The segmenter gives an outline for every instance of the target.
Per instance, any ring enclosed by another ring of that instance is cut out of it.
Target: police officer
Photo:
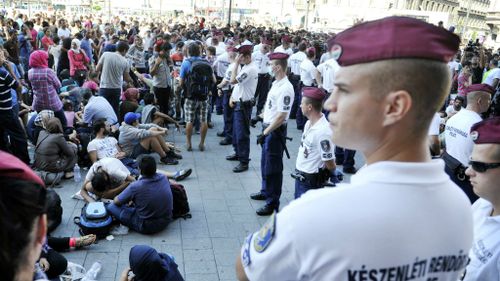
[[[290,57],[293,53],[293,50],[290,45],[292,41],[291,37],[288,35],[283,35],[281,39],[281,42],[282,44],[274,49],[274,52],[279,53],[285,53],[289,55]]]
[[[262,182],[261,191],[257,193],[252,194],[251,198],[255,200],[266,200],[266,205],[256,211],[258,215],[265,216],[270,215],[275,211],[279,210],[279,200],[282,188],[283,153],[286,148],[285,146],[287,130],[287,120],[289,116],[294,97],[293,87],[286,76],[288,55],[284,53],[273,53],[269,55],[271,69],[275,76],[275,80],[268,94],[263,114],[263,133],[257,137],[257,143],[262,146],[261,168]]]
[[[364,154],[367,165],[351,178],[351,183],[337,188],[310,190],[276,214],[272,215],[259,231],[248,236],[243,245],[237,264],[238,280],[388,280],[397,275],[404,275],[406,279],[451,281],[457,279],[468,262],[467,254],[472,244],[473,232],[472,218],[469,201],[444,172],[443,160],[431,160],[428,148],[427,131],[432,118],[450,90],[450,74],[446,63],[458,50],[460,38],[451,32],[417,19],[404,17],[390,17],[357,25],[338,34],[329,41],[330,46],[337,46],[338,63],[342,66],[336,75],[334,91],[324,105],[330,112],[328,117],[333,133],[333,142],[347,148],[359,150]],[[441,266],[443,260],[453,260],[453,266]]]
[[[300,108],[304,116],[309,119],[305,124],[297,157],[296,166],[296,170],[294,174],[295,182],[295,198],[299,198],[304,193],[311,189],[316,189],[321,188],[328,179],[336,167],[334,160],[334,146],[332,140],[332,133],[327,120],[322,111],[323,102],[326,96],[324,90],[312,87],[304,87],[302,90],[302,98]]]
[[[222,80],[217,86],[218,91],[218,95],[222,95],[223,115],[224,126],[222,132],[216,135],[220,136],[225,138],[218,143],[221,145],[229,145],[233,143],[232,139],[233,135],[233,108],[230,107],[229,104],[230,99],[233,88],[230,82],[232,74],[232,70],[234,69],[236,54],[236,48],[229,46],[231,47],[226,48],[226,53],[220,56],[227,56],[230,64],[226,69]]]
[[[237,63],[233,67],[230,82],[234,87],[230,100],[230,106],[234,109],[233,116],[233,144],[235,147],[235,153],[226,157],[227,160],[241,162],[232,171],[238,173],[248,170],[250,147],[250,124],[251,112],[253,104],[253,99],[258,80],[258,74],[257,67],[253,64],[251,55],[252,51],[252,45],[242,45],[236,50],[239,54],[235,59]]]
[[[307,56],[305,52],[308,46],[303,42],[298,45],[298,51],[290,56],[288,61],[290,70],[289,79],[292,84],[294,88],[294,93],[295,95],[294,99],[294,103],[291,109],[291,119],[296,119],[299,103],[301,91],[300,92],[301,84],[300,77],[301,71],[300,67],[302,62],[306,60]]]
[[[500,177],[500,117],[494,117],[475,124],[471,129],[471,134],[475,136],[473,149],[466,174],[469,176],[475,192],[480,198],[472,206],[474,222],[474,238],[473,249],[469,252],[470,261],[466,269],[464,281],[489,280],[500,280],[500,273],[498,266],[500,259],[500,238],[498,234],[500,230],[500,203],[499,199],[500,193],[500,183],[498,180]]]
[[[300,65],[300,73],[301,87],[312,87],[317,85],[315,76],[317,72],[316,68],[313,62],[315,58],[316,54],[315,48],[312,47],[307,49],[306,56],[307,54],[307,58],[302,61]],[[296,115],[296,122],[298,130],[303,130],[307,119],[303,114],[302,110],[298,109]],[[299,94],[297,103],[300,107],[302,95]]]
[[[268,69],[269,59],[267,55],[269,53],[272,42],[264,38],[260,45],[260,50],[252,54],[252,60],[256,65],[258,69],[258,81],[256,90],[255,94],[256,106],[256,115],[251,121],[253,125],[260,121],[259,115],[260,115],[266,101],[269,89],[270,77]]]
[[[469,179],[465,173],[473,147],[473,136],[469,133],[472,125],[482,120],[480,114],[488,110],[491,100],[491,95],[496,92],[492,87],[486,84],[476,84],[466,87],[467,103],[466,109],[462,109],[447,121],[445,129],[445,135],[446,151],[442,157],[446,164],[445,171],[456,184],[459,185],[469,198],[472,203],[479,197],[473,192]]]

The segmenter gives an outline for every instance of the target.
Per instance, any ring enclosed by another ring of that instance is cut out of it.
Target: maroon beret
[[[263,39],[261,43],[267,45],[271,45],[274,43],[270,40],[268,39]]]
[[[241,54],[251,54],[253,49],[253,45],[248,45],[244,44],[246,45],[242,45],[237,48],[237,52]]]
[[[493,95],[494,93],[495,95],[495,89],[489,85],[484,83],[482,84],[475,84],[471,85],[465,89],[465,94],[467,94],[471,92],[475,92],[480,91],[489,93]]]
[[[494,117],[492,118],[486,119],[473,125],[471,128],[470,134],[473,140],[477,144],[500,144],[500,117]]]
[[[268,55],[268,56],[270,60],[279,60],[288,59],[289,55],[287,53],[275,52]]]
[[[307,97],[312,99],[322,101],[325,99],[326,95],[326,94],[322,89],[313,87],[303,87],[302,90],[302,95],[303,97]]]
[[[291,43],[292,41],[291,37],[287,35],[283,35],[285,36],[282,36],[281,40],[288,43]]]
[[[9,177],[31,182],[36,183],[42,186],[46,186],[42,180],[33,170],[20,160],[14,156],[6,152],[0,151],[0,176]]]
[[[340,33],[328,40],[328,49],[341,66],[346,66],[383,60],[402,58],[417,58],[448,62],[458,51],[460,40],[458,36],[447,30],[414,18],[393,16],[373,21],[362,23],[346,30]]]

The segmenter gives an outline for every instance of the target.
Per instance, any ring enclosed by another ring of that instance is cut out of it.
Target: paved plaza
[[[115,236],[113,241],[101,240],[96,244],[84,249],[62,254],[71,262],[78,263],[89,269],[93,262],[102,261],[103,268],[97,279],[104,281],[118,280],[123,269],[128,266],[128,257],[130,248],[135,245],[142,244],[150,245],[160,251],[172,254],[179,265],[180,271],[187,281],[195,281],[236,280],[235,269],[235,259],[246,235],[259,229],[268,218],[256,216],[255,210],[264,205],[264,201],[256,201],[249,199],[249,194],[259,191],[261,183],[260,167],[261,149],[256,145],[255,141],[260,129],[260,124],[251,131],[251,159],[249,171],[238,174],[233,173],[232,168],[238,163],[225,160],[225,156],[232,153],[232,146],[219,146],[220,139],[215,133],[222,128],[222,116],[212,115],[216,127],[208,130],[206,151],[202,152],[197,150],[199,135],[193,135],[193,152],[184,151],[185,136],[179,132],[171,132],[167,139],[176,143],[182,150],[183,159],[178,166],[159,165],[159,169],[171,170],[185,168],[193,168],[193,174],[181,183],[185,186],[189,200],[192,218],[185,220],[179,219],[173,222],[163,231],[154,235],[143,235],[131,231],[125,236]],[[72,195],[80,189],[80,184],[73,181],[64,181],[61,187],[55,189],[63,200],[63,222],[51,236],[79,236],[77,227],[73,222],[73,218],[80,215],[84,201],[71,199]],[[284,159],[283,193],[281,197],[281,209],[293,199],[294,181],[289,175],[294,169],[301,133],[296,129],[295,120],[289,120],[288,136],[294,139],[287,144],[292,159]],[[356,154],[356,167],[363,165],[362,155]],[[344,182],[348,182],[350,177],[346,176]],[[87,171],[83,170],[82,179]]]

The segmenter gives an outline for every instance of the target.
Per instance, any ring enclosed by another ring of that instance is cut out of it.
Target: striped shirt
[[[47,109],[52,110],[56,112],[62,109],[62,103],[57,93],[57,89],[61,88],[61,84],[59,80],[53,70],[48,68],[31,68],[28,73],[28,77],[31,83],[34,96],[33,103],[33,109],[38,112],[42,110]]]
[[[105,119],[112,125],[117,123],[118,119],[112,107],[109,103],[104,97],[100,96],[94,96],[89,99],[87,104],[84,109],[83,120],[85,123],[91,125],[95,121],[101,119]]]
[[[18,84],[5,69],[0,69],[0,110],[4,111],[13,109],[12,108],[12,98],[11,89],[14,89],[18,87]]]

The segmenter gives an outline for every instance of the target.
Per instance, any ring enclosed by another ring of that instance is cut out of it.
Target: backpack
[[[188,212],[190,212],[189,203],[188,204],[187,194],[183,185],[176,183],[174,183],[170,182],[171,192],[172,190],[173,202],[173,206],[172,215],[173,219],[181,218],[185,219],[190,218],[193,216]]]
[[[190,70],[187,76],[186,91],[186,98],[196,100],[207,100],[210,90],[211,92],[213,81],[213,70],[211,65],[206,60],[200,59],[198,60],[190,60],[191,64]]]
[[[107,211],[105,207],[103,202],[93,202],[89,203],[86,203],[82,209],[80,217],[75,217],[74,222],[80,227],[79,231],[81,235],[95,234],[98,238],[102,238],[106,237],[109,233],[111,229],[113,221],[111,215]]]
[[[49,233],[56,229],[57,227],[61,223],[63,210],[61,204],[61,199],[59,195],[53,190],[51,189],[47,189],[47,200],[46,198],[47,206],[47,227],[48,233]]]

